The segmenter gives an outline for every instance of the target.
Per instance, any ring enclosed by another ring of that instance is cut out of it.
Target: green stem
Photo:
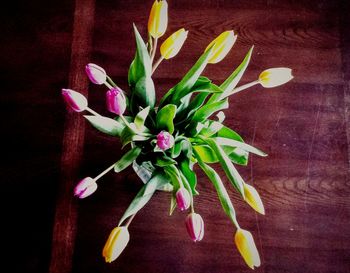
[[[102,116],[90,108],[88,106],[85,110],[96,116]]]
[[[107,173],[114,168],[115,164],[115,163],[109,167],[93,179],[95,180],[96,181]]]
[[[118,87],[117,86],[111,78],[107,75],[107,80],[109,83],[110,84],[114,87]]]
[[[154,44],[151,56],[151,62],[152,64],[156,53],[157,47],[158,38],[154,38]]]
[[[113,86],[106,81],[104,84],[105,84],[108,89],[113,89]]]
[[[124,225],[128,228],[132,221],[136,215],[137,214],[132,214],[134,215],[130,216],[126,224]]]
[[[162,55],[155,63],[152,68],[152,74],[153,74],[159,65],[164,59],[164,58]]]

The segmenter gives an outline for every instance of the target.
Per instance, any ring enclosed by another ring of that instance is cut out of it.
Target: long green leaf
[[[146,205],[153,195],[157,188],[159,188],[166,184],[168,181],[168,177],[163,173],[156,173],[141,189],[131,203],[120,220],[118,225],[120,226],[124,221],[126,219],[131,216],[135,214]]]
[[[267,154],[256,148],[250,145],[243,142],[238,141],[226,138],[221,137],[217,137],[212,139],[221,144],[219,145],[222,146],[228,146],[241,148],[243,150],[262,156],[267,156]]]
[[[84,115],[84,116],[92,125],[94,127],[100,131],[106,134],[113,136],[120,136],[122,131],[125,127],[125,125],[113,119],[107,117],[91,115]]]
[[[126,168],[133,163],[134,160],[138,157],[141,152],[141,148],[137,147],[134,147],[125,154],[123,156],[120,160],[115,163],[114,167],[114,171],[118,173],[119,172],[120,172]]]
[[[231,95],[232,94],[232,90],[235,88],[242,77],[249,63],[252,53],[254,46],[252,46],[246,55],[243,61],[242,62],[234,71],[220,86],[223,91],[223,93],[219,94],[215,94],[210,98],[208,102],[211,103],[221,100]]]
[[[134,121],[136,128],[140,130],[141,129],[143,128],[146,118],[147,119],[149,112],[150,108],[149,106],[145,108],[139,112],[136,116]]]
[[[150,57],[145,44],[142,38],[135,25],[135,23],[133,26],[135,35],[136,45],[136,50],[135,57],[130,66],[129,73],[128,81],[130,86],[134,86],[139,79],[146,76],[146,77],[150,77],[151,76],[152,68]]]
[[[197,182],[197,178],[195,173],[191,168],[189,159],[184,159],[186,160],[181,161],[179,165],[180,170],[181,172],[186,178],[188,182],[191,189],[193,195],[197,195],[198,193],[196,189]]]
[[[176,105],[170,104],[169,104],[165,106],[157,113],[156,120],[157,128],[161,130],[163,129],[168,131],[171,135],[174,131],[174,123],[173,121],[176,114],[176,109],[177,109]]]
[[[221,165],[232,184],[241,195],[242,195],[243,199],[245,199],[244,190],[243,188],[244,182],[242,178],[238,172],[229,158],[217,142],[212,139],[208,138],[210,139],[203,139],[213,150],[216,154],[217,158],[218,158]]]
[[[199,159],[198,158],[198,163],[199,165],[208,177],[213,184],[217,192],[220,201],[224,211],[235,225],[238,226],[237,223],[235,210],[225,187],[220,177],[214,169],[209,166]]]
[[[225,109],[227,109],[229,105],[227,99],[225,99],[214,103],[208,104],[208,103],[199,109],[194,115],[192,120],[198,122],[204,121],[208,118],[213,114],[218,111]]]
[[[170,101],[170,102],[174,101],[175,102],[182,98],[194,85],[205,68],[207,64],[211,54],[212,49],[211,47],[208,51],[204,52],[194,65],[187,73],[178,84],[168,91],[165,95],[160,102],[160,106],[163,106],[166,102]],[[170,97],[174,96],[174,98]]]
[[[208,163],[214,163],[218,162],[218,159],[214,151],[207,145],[196,145],[194,146],[193,147],[194,151],[199,155],[203,162]]]

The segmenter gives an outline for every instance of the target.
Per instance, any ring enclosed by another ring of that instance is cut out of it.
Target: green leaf
[[[172,182],[173,188],[174,186],[173,190],[176,192],[180,187],[180,180],[181,180],[179,171],[178,170],[174,165],[167,165],[169,166],[164,166],[163,168],[165,172],[169,177]]]
[[[223,124],[219,122],[210,120],[208,125],[207,128],[203,128],[199,134],[205,137],[210,137],[215,134],[220,130],[223,128]]]
[[[225,99],[214,103],[208,104],[208,103],[202,107],[195,113],[193,119],[191,120],[199,122],[204,121],[208,118],[214,113],[221,110],[226,109],[227,109],[229,105],[227,99]]]
[[[231,139],[221,137],[217,137],[212,139],[221,145],[219,146],[224,146],[237,147],[248,152],[250,152],[257,155],[264,156],[264,157],[268,155],[267,154],[256,148],[250,145],[243,142],[238,141]]]
[[[136,24],[133,25],[134,29],[136,44],[136,52],[135,57],[131,64],[129,71],[128,81],[130,86],[134,86],[139,80],[140,78],[145,77],[150,77],[152,73],[152,66],[149,54],[147,50],[147,48],[144,42],[135,25]]]
[[[208,163],[214,163],[218,162],[218,159],[216,155],[212,149],[207,145],[194,145],[193,148],[203,162]]]
[[[133,141],[144,141],[150,139],[150,136],[140,135],[137,132],[136,126],[132,123],[130,125],[135,128],[132,129],[126,126],[123,130],[120,136],[121,141],[123,145],[123,148],[128,144]]]
[[[227,176],[231,182],[238,192],[242,195],[243,199],[245,199],[244,190],[243,188],[244,182],[242,178],[238,172],[229,158],[217,142],[212,139],[208,138],[210,139],[203,139],[212,149],[215,153],[219,161]]]
[[[194,65],[187,73],[178,84],[167,92],[163,98],[160,103],[160,107],[161,106],[167,102],[168,102],[170,98],[174,95],[174,101],[177,101],[188,93],[188,92],[194,85],[205,68],[207,64],[211,54],[212,48],[210,48],[210,49],[203,53],[201,56]],[[169,101],[173,101],[172,99]]]
[[[190,158],[192,154],[192,146],[190,142],[187,138],[183,137],[179,137],[175,139],[175,144],[172,149],[171,152],[171,156],[173,159],[179,157],[181,153],[181,152],[188,158]]]
[[[137,112],[139,108],[140,107],[145,108],[149,106],[152,108],[154,107],[156,99],[155,94],[155,89],[154,84],[152,78],[148,76],[144,76],[139,79],[136,83],[135,87],[133,88],[132,86],[131,105],[133,113]]]
[[[125,154],[124,154],[120,160],[115,163],[114,167],[114,171],[118,173],[119,172],[120,172],[126,168],[133,163],[134,160],[138,157],[141,152],[141,148],[137,147],[134,147]]]
[[[226,146],[224,146],[222,147],[225,152],[233,163],[234,163],[246,166],[248,163],[248,161],[249,153],[239,148],[234,148]],[[230,150],[230,152],[227,152],[227,148],[231,149]]]
[[[186,179],[188,182],[193,195],[197,195],[198,193],[196,189],[197,182],[197,178],[195,173],[191,167],[189,159],[184,159],[186,160],[181,161],[179,167],[181,172],[186,178]]]
[[[174,191],[171,195],[171,198],[169,211],[169,215],[170,217],[173,213],[177,205],[176,200],[176,194]]]
[[[130,204],[119,222],[118,226],[120,226],[124,221],[126,219],[131,216],[135,214],[146,205],[153,195],[157,188],[159,188],[167,184],[168,180],[168,178],[164,173],[160,173],[158,172],[152,177],[148,183],[144,185]]]
[[[173,159],[165,155],[163,155],[158,157],[157,157],[155,165],[159,166],[160,167],[161,167],[177,164],[177,163],[178,162]]]
[[[157,128],[161,130],[163,129],[167,131],[171,134],[174,132],[174,125],[173,120],[176,114],[176,110],[177,108],[176,106],[172,104],[169,104],[165,106],[157,113],[156,120]]]
[[[141,130],[143,127],[146,119],[147,119],[149,112],[150,108],[148,105],[147,107],[140,111],[136,116],[134,122],[137,129]]]
[[[217,136],[218,137],[222,137],[232,139],[237,141],[244,142],[243,138],[237,133],[231,129],[225,126],[224,126],[218,131]]]
[[[224,211],[235,225],[238,226],[236,218],[236,215],[235,210],[229,196],[225,187],[220,177],[215,170],[200,160],[197,161],[199,165],[208,177],[213,184],[217,192],[219,199]]]
[[[254,46],[252,46],[246,55],[243,61],[242,62],[235,70],[220,86],[223,91],[223,93],[219,94],[214,94],[209,100],[210,103],[221,100],[231,95],[234,88],[235,88],[242,77],[249,63],[252,53]]]
[[[113,119],[107,117],[91,115],[84,115],[84,116],[91,124],[94,127],[100,131],[106,134],[113,136],[120,136],[125,126],[125,125]]]

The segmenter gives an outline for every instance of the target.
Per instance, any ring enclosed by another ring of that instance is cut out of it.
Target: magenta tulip
[[[81,112],[87,109],[88,103],[86,97],[83,95],[82,94],[70,89],[62,89],[62,95],[67,105],[73,110],[77,112]]]
[[[97,188],[97,184],[95,180],[94,179],[90,177],[85,177],[87,178],[82,179],[76,186],[74,190],[74,195],[81,199],[89,196],[96,191]]]
[[[169,148],[173,147],[175,140],[174,142],[174,138],[169,132],[163,131],[157,135],[157,145],[160,149],[164,151],[165,150],[169,149]]]
[[[189,214],[187,217],[185,222],[188,233],[190,237],[194,242],[202,240],[202,239],[204,235],[204,223],[202,218],[199,214],[192,212],[194,213]]]
[[[90,63],[86,65],[85,70],[87,75],[92,83],[100,85],[105,83],[106,81],[107,76],[105,70],[101,67],[95,64]]]
[[[177,205],[181,211],[183,211],[189,208],[191,203],[191,198],[189,192],[183,187],[181,187],[176,193],[176,199]]]
[[[109,111],[118,115],[123,115],[126,109],[126,100],[122,90],[118,87],[115,87],[108,91],[107,90],[106,96],[107,108]]]

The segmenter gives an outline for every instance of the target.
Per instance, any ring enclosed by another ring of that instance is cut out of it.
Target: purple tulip
[[[108,91],[107,90],[106,96],[107,108],[109,111],[118,115],[123,115],[126,109],[126,100],[122,90],[118,87],[115,87]]]
[[[177,205],[181,211],[183,211],[189,208],[191,203],[191,198],[189,192],[183,187],[181,187],[176,193],[176,199]]]
[[[85,177],[87,178],[82,179],[76,186],[74,190],[74,195],[81,199],[87,197],[96,191],[97,187],[97,183],[96,182],[93,178],[89,177]]]
[[[67,105],[71,107],[71,109],[77,112],[81,112],[87,109],[88,104],[87,100],[85,96],[73,90],[69,89],[62,89],[62,95]]]
[[[175,140],[174,142],[174,138],[169,132],[163,131],[157,135],[157,145],[160,149],[164,151],[165,150],[169,149],[169,148],[173,147]]]
[[[202,239],[204,235],[204,223],[202,218],[199,214],[192,212],[194,213],[189,214],[187,217],[185,222],[188,233],[190,237],[194,242],[202,240]]]
[[[87,75],[92,83],[100,85],[105,83],[106,81],[106,74],[105,70],[101,67],[95,64],[90,63],[86,65],[85,70]]]

